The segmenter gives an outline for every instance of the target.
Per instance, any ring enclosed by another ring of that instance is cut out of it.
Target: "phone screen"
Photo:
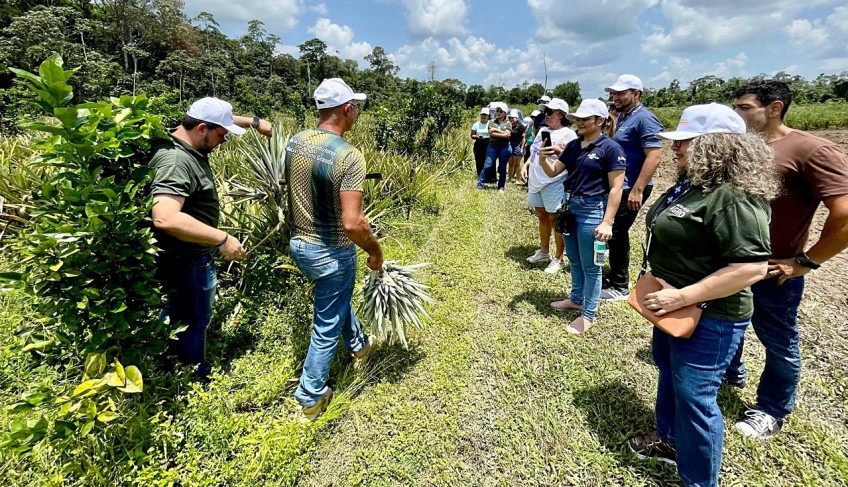
[[[550,132],[546,131],[542,131],[541,134],[542,139],[543,143],[543,147],[546,147],[551,146],[551,139]]]

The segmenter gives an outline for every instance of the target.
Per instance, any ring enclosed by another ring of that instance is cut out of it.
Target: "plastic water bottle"
[[[602,266],[605,264],[606,256],[606,245],[604,241],[598,240],[596,239],[594,242],[594,264],[598,266]]]

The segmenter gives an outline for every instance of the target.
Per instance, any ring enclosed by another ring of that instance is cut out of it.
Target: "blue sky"
[[[583,97],[601,96],[603,87],[613,83],[618,74],[631,73],[641,77],[646,86],[659,88],[678,78],[683,85],[706,74],[724,78],[785,71],[812,79],[820,73],[835,74],[848,70],[848,7],[843,0],[604,0],[576,2],[545,0],[486,0],[185,0],[185,13],[191,18],[201,11],[212,12],[224,33],[232,37],[244,34],[249,19],[261,19],[269,32],[282,37],[277,50],[298,56],[297,45],[313,37],[323,39],[331,53],[359,61],[362,68],[368,64],[362,59],[376,46],[382,46],[401,70],[399,76],[427,79],[429,62],[436,62],[436,79],[456,78],[467,84],[498,85],[510,88],[524,81],[545,83],[544,59],[548,68],[548,89],[564,81],[579,81]]]

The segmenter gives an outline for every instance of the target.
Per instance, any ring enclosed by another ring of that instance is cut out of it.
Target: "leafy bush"
[[[375,116],[376,124],[374,134],[378,148],[382,150],[393,150],[408,156],[424,156],[431,158],[439,136],[443,135],[448,128],[455,126],[460,122],[462,114],[462,106],[437,89],[434,85],[427,85],[410,98],[400,110],[390,110],[384,107],[379,107]]]

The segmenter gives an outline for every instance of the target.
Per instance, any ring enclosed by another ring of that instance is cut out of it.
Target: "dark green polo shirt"
[[[207,156],[202,154],[185,142],[171,135],[170,139],[159,141],[149,165],[157,170],[151,185],[151,195],[172,195],[184,197],[185,201],[181,211],[195,218],[204,224],[217,228],[219,217],[219,202],[218,195],[214,182],[214,176]],[[199,254],[210,251],[210,247],[179,240],[161,231],[156,231],[156,237],[160,248],[165,251],[177,250],[190,254]]]
[[[705,195],[702,187],[694,187],[657,216],[648,257],[653,274],[664,279],[677,288],[681,288],[699,281],[714,272],[733,263],[760,262],[768,260],[770,253],[769,223],[771,211],[768,201],[761,197],[750,196],[726,183]],[[731,321],[743,321],[749,319],[753,312],[753,302],[750,288],[746,288],[736,294],[712,301],[704,312],[704,316]],[[647,221],[649,226],[661,204],[670,194],[671,189],[660,197],[648,212]]]

